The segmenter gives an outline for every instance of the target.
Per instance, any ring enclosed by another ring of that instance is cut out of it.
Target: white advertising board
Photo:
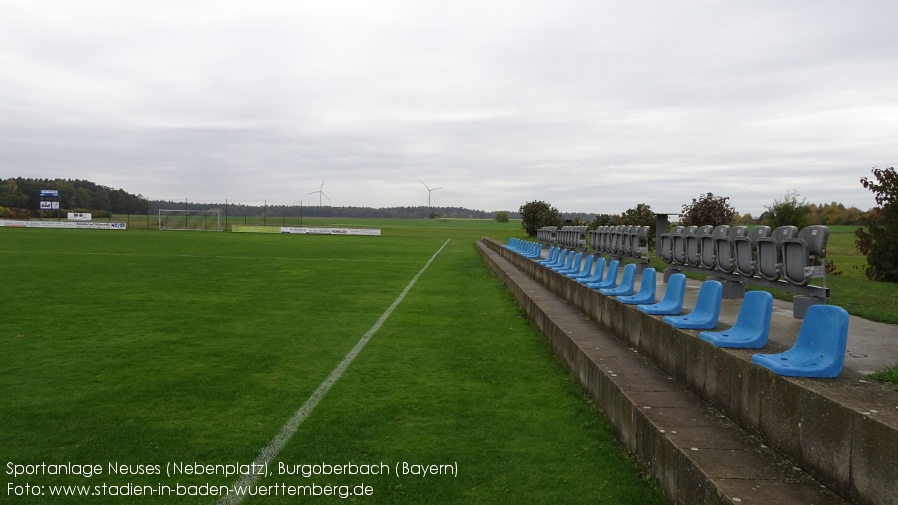
[[[0,219],[0,227],[38,228],[47,228],[84,229],[111,229],[122,230],[126,229],[126,223],[111,222],[59,221],[35,221],[13,220],[4,220]]]

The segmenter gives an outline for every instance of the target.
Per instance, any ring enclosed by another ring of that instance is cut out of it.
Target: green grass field
[[[227,465],[251,464],[392,304],[420,271],[422,275],[346,370],[269,463],[268,474],[255,482],[258,492],[316,492],[313,502],[394,503],[665,503],[660,491],[615,444],[610,426],[595,411],[496,278],[489,273],[472,244],[486,234],[500,240],[523,235],[518,222],[378,220],[345,222],[330,220],[315,225],[382,227],[382,237],[315,236],[180,232],[0,229],[0,460],[4,477],[0,503],[218,503],[213,493],[238,481]],[[304,498],[256,495],[242,503],[294,503]],[[106,496],[51,496],[52,486],[68,486],[68,493],[102,493]],[[183,465],[181,475],[167,475],[174,466]],[[352,476],[333,472],[356,468]],[[331,471],[306,477],[303,471]],[[339,496],[362,491],[371,496]]]

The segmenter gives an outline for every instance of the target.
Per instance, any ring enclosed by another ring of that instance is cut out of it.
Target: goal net
[[[187,210],[159,209],[158,226],[160,230],[179,230],[202,231],[223,231],[221,219],[221,210]]]

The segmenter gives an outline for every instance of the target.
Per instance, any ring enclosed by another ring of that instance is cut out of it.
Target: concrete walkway
[[[850,316],[848,342],[844,368],[862,375],[867,375],[898,364],[898,326],[874,322],[855,316]],[[792,303],[775,299],[769,341],[788,349],[794,344],[803,320],[794,318],[792,314]],[[722,301],[719,322],[727,326],[734,325],[741,303],[741,299],[726,299]],[[694,306],[701,282],[696,280],[688,279],[684,309],[689,312]],[[660,300],[667,286],[659,279],[656,291]],[[637,278],[637,287],[641,280]],[[770,349],[760,352],[772,352]]]

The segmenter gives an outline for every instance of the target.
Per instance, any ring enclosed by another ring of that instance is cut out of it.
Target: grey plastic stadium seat
[[[644,254],[647,258],[650,227],[648,226],[641,226],[636,229],[634,236],[634,257],[642,258]]]
[[[735,226],[729,228],[725,237],[715,237],[715,248],[717,268],[722,271],[728,273],[733,273],[736,267],[735,262],[734,244],[736,237],[745,237],[749,229],[745,226]]]
[[[783,275],[781,247],[784,240],[793,238],[797,235],[798,229],[796,226],[788,225],[778,227],[772,231],[770,237],[760,238],[757,243],[758,276],[770,281],[777,281]]]
[[[702,237],[710,234],[713,228],[711,225],[704,225],[695,229],[694,233],[687,233],[686,238],[686,262],[688,265],[696,267],[700,265],[701,245]]]
[[[674,233],[681,234],[683,229],[683,227],[678,226],[669,232],[661,234],[658,240],[658,247],[659,255],[664,263],[673,263],[673,237]]]
[[[685,228],[680,227],[680,233],[673,236],[673,263],[684,265],[686,264],[686,238],[687,234],[691,233],[695,234],[696,226],[690,226]]]
[[[717,255],[716,242],[718,238],[726,238],[729,229],[729,225],[718,225],[708,234],[700,236],[700,266],[707,269],[717,269]]]
[[[825,286],[825,266],[826,248],[829,232],[828,227],[821,225],[812,225],[804,228],[798,233],[797,238],[783,240],[781,248],[783,268],[783,276],[786,281],[794,285],[803,286],[807,285],[812,278],[824,278]]]
[[[630,225],[623,225],[621,232],[621,241],[620,254],[627,256],[632,256],[632,230],[634,227]]]
[[[754,276],[757,272],[756,248],[758,239],[770,236],[771,228],[768,226],[758,226],[751,229],[746,236],[734,238],[735,269],[741,275],[748,277]]]

